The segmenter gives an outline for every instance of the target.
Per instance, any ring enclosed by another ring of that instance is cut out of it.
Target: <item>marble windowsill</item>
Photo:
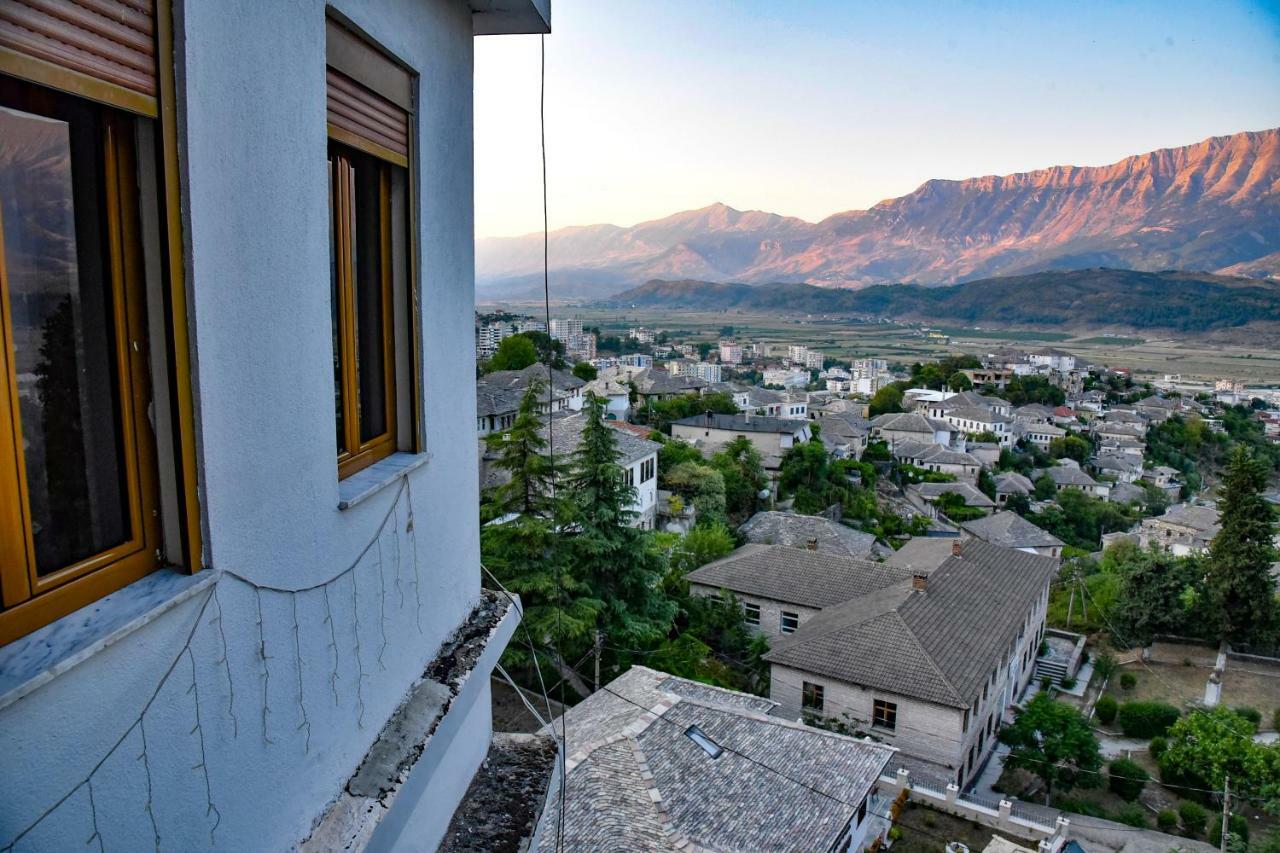
[[[346,510],[366,500],[393,483],[403,476],[427,463],[431,457],[429,453],[419,453],[397,452],[385,458],[339,482],[339,495],[338,510]]]
[[[38,630],[0,648],[0,710],[8,706],[177,606],[216,582],[217,572],[209,570],[188,574],[163,568]]]

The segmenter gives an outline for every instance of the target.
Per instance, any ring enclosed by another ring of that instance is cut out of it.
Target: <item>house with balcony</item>
[[[636,665],[567,712],[563,724],[567,737],[564,813],[553,800],[544,818],[548,828],[563,825],[563,839],[548,831],[542,835],[538,853],[566,850],[708,851],[715,853],[776,850],[861,851],[880,848],[889,828],[890,801],[875,790],[894,754],[893,748],[779,718],[776,703],[765,698],[702,684]],[[556,719],[547,730],[558,730],[562,722]],[[785,778],[799,775],[804,784]]]
[[[548,0],[314,0],[228,4],[211,0],[6,3],[0,16],[0,464],[0,751],[0,847],[22,850],[226,850],[435,849],[491,745],[490,675],[519,619],[515,602],[483,589],[476,508],[472,104],[475,36],[549,31]]]
[[[1058,560],[975,540],[952,540],[951,554],[932,570],[906,569],[883,564],[866,569],[892,575],[878,578],[875,588],[823,608],[787,635],[774,638],[765,659],[771,664],[770,696],[786,714],[824,716],[847,723],[857,732],[900,748],[899,760],[921,776],[964,787],[991,752],[1006,713],[1029,683],[1045,625],[1049,588],[1057,572]],[[791,598],[807,594],[811,584],[823,584],[823,576],[798,573],[790,577]]]

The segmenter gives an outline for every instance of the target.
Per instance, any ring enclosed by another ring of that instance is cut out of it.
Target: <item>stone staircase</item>
[[[1034,677],[1037,681],[1041,681],[1047,676],[1054,686],[1061,686],[1062,681],[1067,675],[1067,661],[1056,659],[1046,656],[1037,659],[1034,669]]]

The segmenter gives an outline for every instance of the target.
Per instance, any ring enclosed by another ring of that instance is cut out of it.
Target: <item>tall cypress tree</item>
[[[565,502],[557,497],[554,487],[558,469],[549,452],[538,407],[542,383],[534,382],[525,393],[513,425],[503,434],[491,436],[488,443],[500,453],[495,466],[510,476],[509,481],[493,490],[482,510],[482,519],[496,519],[481,528],[481,551],[485,566],[508,590],[519,595],[523,605],[523,624],[534,640],[538,660],[533,660],[523,644],[510,643],[503,658],[511,666],[551,665],[563,678],[571,676],[561,653],[577,648],[579,656],[593,638],[600,605],[569,561],[559,532],[565,522]],[[582,682],[571,677],[577,690]]]
[[[1265,638],[1276,625],[1277,609],[1275,580],[1270,576],[1270,565],[1278,558],[1272,541],[1274,513],[1262,496],[1267,480],[1267,468],[1241,446],[1234,453],[1224,475],[1219,506],[1221,527],[1210,548],[1207,584],[1214,627],[1219,639],[1237,643],[1255,642]]]
[[[604,640],[626,649],[640,648],[664,637],[671,627],[676,611],[676,604],[665,596],[660,585],[666,569],[666,557],[654,547],[648,532],[630,526],[635,514],[628,508],[635,501],[636,489],[626,483],[624,470],[618,465],[617,434],[603,421],[604,403],[598,396],[588,395],[585,409],[586,421],[578,448],[573,455],[567,480],[571,515],[570,561],[590,591],[592,598],[603,603],[598,628],[597,659]]]

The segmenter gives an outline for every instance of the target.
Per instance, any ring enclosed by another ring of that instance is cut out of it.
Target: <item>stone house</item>
[[[931,442],[901,441],[894,445],[891,452],[895,459],[927,471],[952,475],[958,480],[976,483],[983,464],[968,452],[953,450]]]
[[[1061,540],[1011,511],[1001,511],[985,517],[961,523],[962,536],[976,538],[989,543],[1047,557],[1059,558],[1064,544]]]
[[[722,414],[708,413],[674,421],[671,425],[671,437],[683,440],[697,447],[708,457],[720,450],[727,444],[738,438],[747,438],[759,452],[766,470],[777,471],[784,453],[797,444],[810,440],[810,422],[806,419],[760,417],[747,414]]]
[[[974,540],[953,542],[953,553],[933,571],[920,571],[836,605],[826,606],[791,635],[775,640],[765,658],[771,665],[771,698],[791,713],[819,715],[843,721],[878,740],[898,747],[906,757],[929,765],[926,776],[964,787],[992,750],[1007,711],[1029,684],[1044,629],[1050,583],[1056,575],[1059,561]]]
[[[890,448],[902,441],[934,443],[947,447],[955,445],[959,436],[959,447],[963,449],[963,437],[952,425],[944,421],[931,418],[917,412],[891,413],[877,416],[870,421],[871,439],[884,441]]]
[[[1028,477],[1016,472],[1004,472],[995,475],[996,491],[996,503],[1000,506],[1004,506],[1013,495],[1021,495],[1030,496],[1034,494],[1035,485]]]

